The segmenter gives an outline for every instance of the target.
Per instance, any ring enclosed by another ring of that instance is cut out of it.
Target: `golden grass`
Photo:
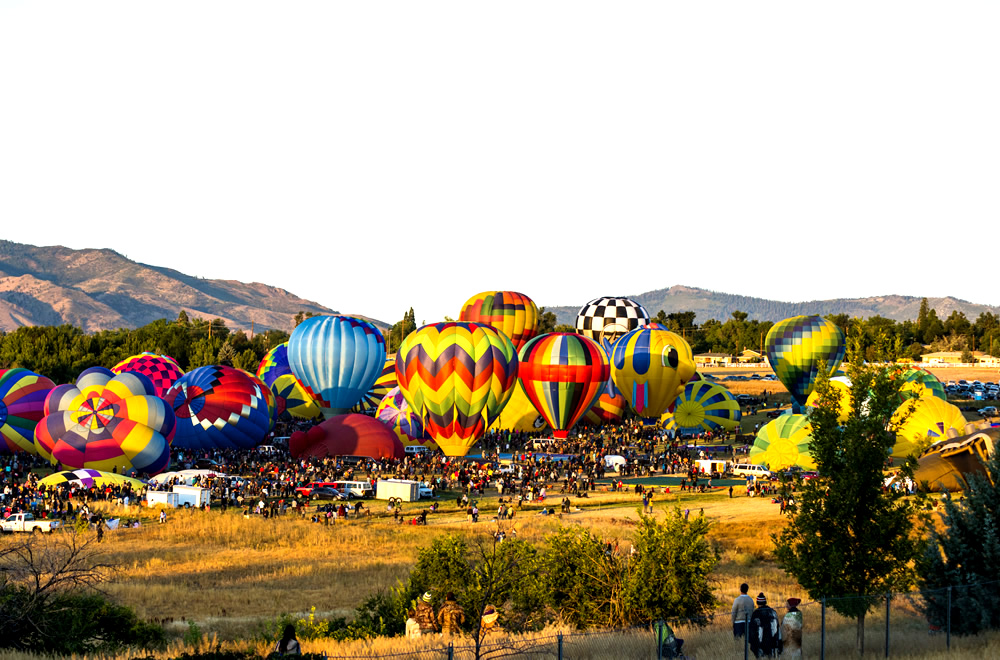
[[[141,616],[162,621],[170,633],[179,639],[192,621],[224,648],[245,648],[261,625],[285,613],[304,615],[314,605],[320,617],[348,616],[367,595],[405,579],[419,551],[442,532],[485,538],[497,527],[491,520],[497,497],[480,498],[481,522],[470,525],[453,501],[443,500],[441,512],[431,515],[427,527],[394,523],[373,500],[374,516],[330,525],[314,524],[291,515],[270,520],[254,517],[245,520],[239,512],[177,510],[169,513],[167,525],[156,524],[154,512],[133,507],[128,515],[142,515],[144,527],[107,533],[100,549],[123,568],[106,587],[114,598],[135,608]],[[741,486],[730,500],[727,488],[704,494],[657,494],[654,506],[656,518],[675,506],[714,521],[709,537],[719,550],[721,560],[712,578],[721,616],[706,628],[678,629],[689,653],[700,658],[742,657],[742,650],[732,643],[727,610],[742,581],[750,584],[753,594],[763,590],[775,606],[792,596],[809,599],[795,580],[776,567],[770,535],[779,532],[787,522],[768,498],[745,498]],[[624,553],[638,516],[640,496],[629,493],[596,493],[572,503],[582,509],[565,516],[539,516],[540,504],[526,505],[504,528],[538,544],[561,524],[587,527],[607,539],[620,539]],[[925,621],[901,604],[893,616],[893,657],[937,658],[944,644],[942,637],[928,637]],[[307,642],[304,649],[351,657],[430,648],[441,645],[441,639],[423,640],[415,644],[400,638],[351,643]],[[606,657],[628,644],[628,657],[643,657],[645,642],[628,637],[573,637],[573,657]],[[828,611],[829,657],[849,657],[854,644],[854,624]],[[960,652],[948,657],[982,657],[1000,648],[1000,636],[985,636],[969,640],[953,640]],[[819,610],[815,603],[802,606],[807,620],[806,655],[817,655]],[[880,613],[869,616],[868,650],[881,649]],[[406,503],[404,513],[408,519],[420,511],[425,504]],[[178,655],[184,650],[177,641],[157,659]],[[0,653],[0,660],[29,657]],[[106,505],[109,515],[121,515],[121,511]],[[559,494],[554,492],[548,505],[558,504]]]

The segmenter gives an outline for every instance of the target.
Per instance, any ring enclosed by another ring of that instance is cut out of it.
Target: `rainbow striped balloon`
[[[425,429],[447,456],[464,456],[501,412],[509,399],[516,383],[518,360],[513,344],[506,336],[487,325],[461,322],[448,322],[424,326],[406,337],[399,349],[395,366],[397,381],[408,404],[423,419]]]
[[[509,291],[487,291],[472,297],[464,305],[459,315],[459,320],[463,322],[483,323],[503,333],[512,341],[516,350],[520,351],[526,343],[537,335],[539,318],[537,305],[527,295]]]
[[[5,449],[10,452],[21,451],[33,454],[37,453],[34,441],[35,426],[43,418],[45,398],[56,385],[49,379],[26,369],[15,368],[0,371],[0,442],[0,450]]]
[[[564,439],[571,428],[588,410],[605,388],[610,372],[610,365],[606,354],[596,342],[585,337],[570,333],[551,333],[536,337],[525,345],[519,354],[520,362],[518,379],[528,398],[553,430],[555,437]]]

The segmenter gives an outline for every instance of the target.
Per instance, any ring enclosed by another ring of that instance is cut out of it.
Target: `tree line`
[[[231,331],[222,319],[191,319],[183,310],[174,321],[162,319],[135,329],[106,330],[90,334],[73,325],[21,327],[12,332],[0,334],[0,368],[24,367],[60,382],[71,382],[82,370],[94,366],[110,367],[128,357],[145,351],[172,356],[185,371],[211,364],[224,364],[253,372],[269,349],[289,339],[289,332],[269,330],[249,336],[242,330]],[[956,310],[942,320],[924,298],[917,319],[899,322],[876,315],[866,319],[850,318],[845,314],[827,315],[847,336],[849,357],[859,356],[868,361],[891,361],[906,358],[917,360],[927,351],[962,351],[966,362],[973,362],[972,350],[993,354],[1000,349],[1000,317],[985,311],[974,322]],[[749,319],[747,313],[735,310],[726,322],[710,319],[698,325],[695,311],[665,313],[662,309],[651,320],[686,338],[695,354],[711,352],[737,355],[748,349],[763,353],[764,339],[775,322]],[[394,353],[404,338],[418,327],[412,306],[389,331],[387,351]],[[575,332],[574,326],[556,323],[555,313],[540,308],[539,332]],[[293,321],[297,325],[313,314],[299,312]]]

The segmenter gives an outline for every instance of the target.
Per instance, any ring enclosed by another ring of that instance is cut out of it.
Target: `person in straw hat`
[[[803,620],[802,613],[797,607],[802,601],[798,598],[788,598],[787,603],[787,612],[783,618],[781,627],[782,651],[782,658],[802,659],[802,636]]]

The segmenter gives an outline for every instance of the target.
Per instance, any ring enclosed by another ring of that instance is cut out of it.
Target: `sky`
[[[35,2],[3,0],[0,11],[0,238],[30,244],[113,249],[134,260],[203,277],[265,282],[334,309],[393,322],[412,306],[419,322],[457,317],[463,303],[480,290],[522,291],[541,305],[580,305],[600,295],[632,295],[677,284],[786,301],[879,295],[953,296],[979,303],[1000,305],[993,265],[1000,210],[1000,2],[860,2],[389,2]]]

